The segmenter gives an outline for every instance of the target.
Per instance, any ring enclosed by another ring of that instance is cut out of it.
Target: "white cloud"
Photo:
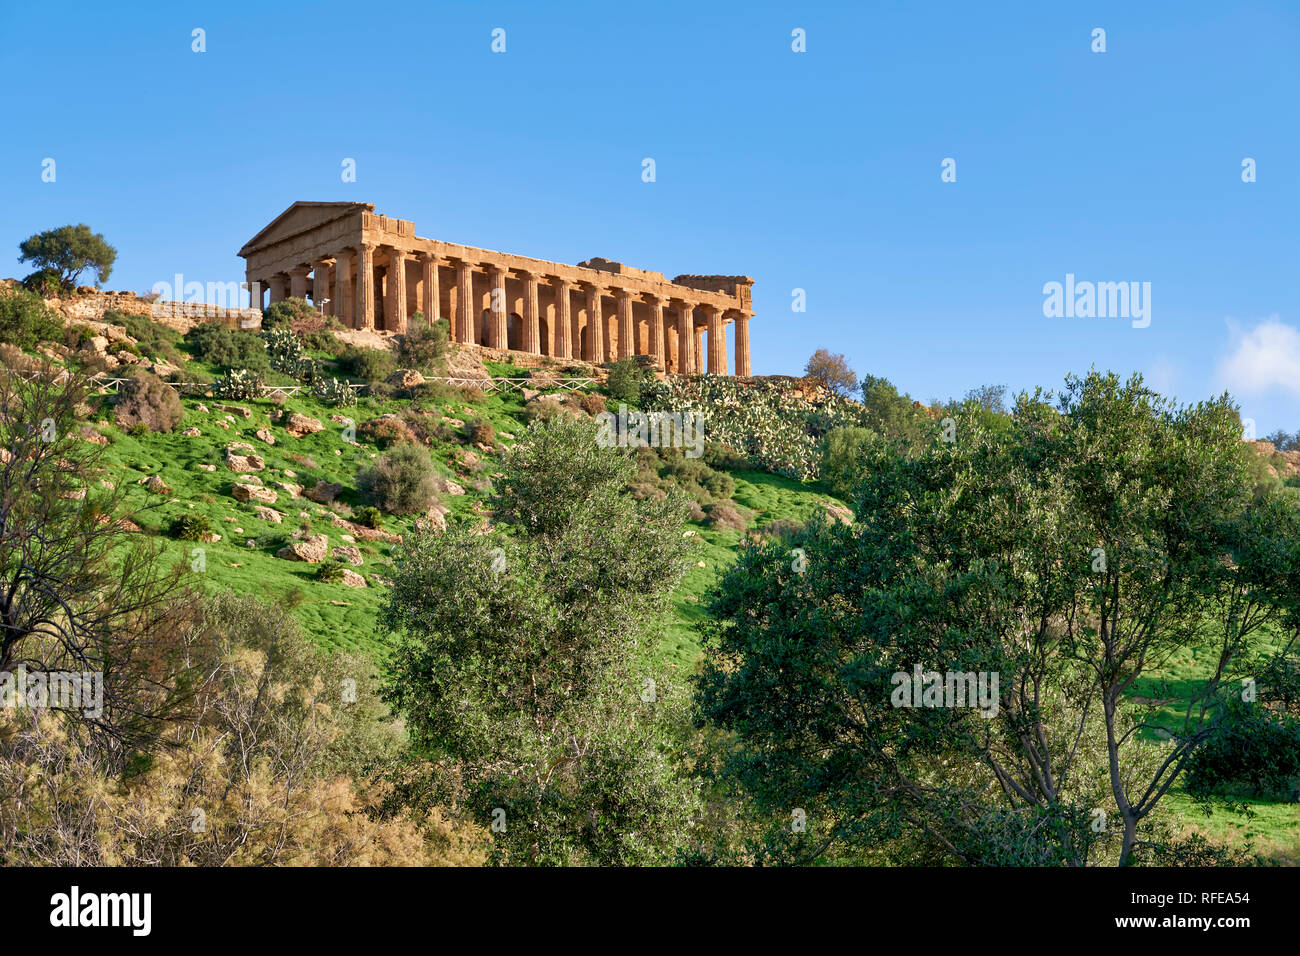
[[[1278,387],[1300,397],[1300,329],[1281,322],[1277,316],[1271,316],[1248,331],[1243,331],[1238,322],[1228,319],[1232,351],[1219,363],[1218,376],[1222,384],[1234,394],[1258,394]]]

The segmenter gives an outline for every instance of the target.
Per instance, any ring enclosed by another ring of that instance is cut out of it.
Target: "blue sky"
[[[567,262],[602,256],[666,273],[742,273],[754,276],[753,371],[795,374],[818,346],[846,353],[858,372],[885,376],[921,400],[959,395],[982,383],[1057,386],[1068,371],[1143,371],[1156,387],[1190,401],[1230,388],[1260,432],[1300,429],[1300,295],[1296,214],[1300,206],[1300,3],[1184,3],[686,3],[136,4],[5,4],[0,10],[0,104],[8,120],[0,151],[0,275],[24,275],[16,243],[41,228],[86,221],[120,250],[109,287],[144,291],[178,273],[201,282],[243,279],[237,248],[294,200],[358,200],[415,223],[418,235]],[[1069,274],[1088,281],[1151,282],[1151,325],[1136,330],[1126,318],[1045,318],[1043,286]],[[356,159],[357,182],[341,182],[342,159]],[[506,53],[491,52],[492,29],[506,29]],[[1241,182],[1243,158],[1256,160],[1257,182]],[[206,53],[191,52],[193,28],[206,30]],[[806,30],[807,53],[791,51],[793,29]],[[793,289],[806,289],[807,312],[791,311]],[[56,159],[56,182],[41,182],[44,158]],[[943,159],[956,160],[956,182],[941,182]],[[1106,53],[1091,52],[1096,27],[1106,30]],[[645,157],[656,160],[656,182],[640,178]]]

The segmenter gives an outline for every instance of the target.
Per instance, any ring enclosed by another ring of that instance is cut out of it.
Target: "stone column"
[[[335,256],[334,283],[334,300],[332,304],[332,314],[338,318],[346,325],[354,327],[353,311],[350,307],[351,301],[351,288],[352,252],[340,252]]]
[[[737,312],[735,318],[734,354],[735,375],[746,377],[751,376],[748,324],[751,314],[743,312]]]
[[[617,357],[620,359],[632,357],[636,351],[633,323],[632,297],[630,292],[622,288],[614,290],[617,298],[618,321],[617,344]]]
[[[286,298],[286,292],[287,280],[283,272],[270,277],[269,281],[270,293],[270,304],[282,301]]]
[[[358,258],[358,302],[356,327],[362,329],[374,329],[374,265],[373,256],[376,243],[363,241],[360,245],[360,252]]]
[[[604,292],[604,288],[590,283],[587,291],[588,303],[587,314],[588,338],[588,349],[583,359],[598,365],[604,361],[604,322],[602,318],[601,298]]]
[[[726,357],[723,330],[724,323],[722,310],[710,305],[707,309],[708,344],[708,374],[726,375]]]
[[[249,308],[261,310],[263,308],[262,303],[262,292],[263,288],[259,280],[254,279],[250,274],[246,274],[246,284],[249,295]]]
[[[571,288],[569,281],[562,278],[557,278],[554,285],[556,300],[556,305],[554,337],[554,353],[556,357],[566,359],[572,358],[570,298]]]
[[[649,333],[649,354],[653,360],[656,368],[661,371],[665,369],[665,332],[663,320],[663,309],[665,302],[660,296],[651,295],[649,299],[650,322]]]
[[[313,271],[312,292],[313,306],[319,311],[323,311],[322,302],[330,296],[329,287],[329,264],[325,261],[319,260],[314,264]]]
[[[504,350],[508,349],[506,298],[505,288],[506,269],[495,265],[490,267],[491,283],[489,339],[489,345],[494,348]]]
[[[395,247],[390,253],[386,286],[385,329],[401,334],[406,332],[407,324],[407,303],[405,273],[406,252]]]
[[[688,375],[695,373],[695,364],[692,346],[695,337],[693,327],[693,305],[688,302],[680,302],[677,307],[678,374]]]
[[[437,257],[431,253],[423,253],[421,259],[423,270],[421,308],[427,323],[431,325],[439,319],[440,295]]]
[[[468,261],[460,260],[457,265],[457,341],[468,344],[477,342],[476,332],[477,322],[473,305],[473,266]]]
[[[301,265],[289,270],[290,284],[290,297],[305,299],[307,295],[307,280],[312,267]]]
[[[531,272],[525,271],[522,274],[525,282],[524,303],[523,351],[533,354],[538,354],[542,352],[540,340],[540,314],[538,276]]]
[[[693,331],[693,358],[695,370],[702,374],[706,372],[707,368],[705,353],[704,342],[705,325],[696,325]]]

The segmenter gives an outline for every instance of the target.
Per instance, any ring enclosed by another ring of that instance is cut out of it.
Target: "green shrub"
[[[877,438],[870,429],[856,426],[842,426],[829,431],[824,438],[820,466],[820,475],[836,496],[848,499],[863,475],[862,454]]]
[[[398,367],[391,352],[383,349],[349,347],[339,357],[339,367],[343,373],[370,383],[381,382]]]
[[[126,380],[120,385],[115,410],[115,419],[120,427],[131,430],[134,435],[137,428],[143,428],[145,432],[171,432],[184,417],[184,411],[177,392],[155,375],[138,369],[133,369]]]
[[[263,331],[278,329],[288,329],[296,321],[306,319],[313,319],[318,317],[316,310],[303,298],[290,297],[274,303],[267,308],[263,310],[261,327]]]
[[[295,374],[303,357],[302,342],[296,334],[286,326],[264,329],[261,333],[261,338],[264,344],[270,365],[273,370],[287,374]]]
[[[239,330],[232,330],[217,322],[206,322],[192,328],[184,338],[196,357],[202,361],[226,369],[242,369],[250,372],[264,374],[272,370],[263,339],[255,333]]]
[[[425,511],[436,502],[437,474],[427,449],[414,445],[398,445],[358,475],[357,488],[363,500],[388,514],[411,514]]]
[[[467,422],[465,426],[465,433],[468,439],[473,443],[491,447],[496,445],[496,437],[494,428],[491,422],[484,418],[476,418]]]
[[[104,312],[103,321],[110,324],[122,326],[130,337],[136,340],[135,353],[155,361],[161,360],[178,367],[184,363],[184,358],[177,349],[182,336],[173,329],[152,320],[149,316],[111,309]]]
[[[398,367],[415,369],[423,372],[435,369],[438,361],[447,351],[449,340],[449,326],[446,320],[441,319],[429,325],[418,311],[408,324],[407,332],[396,337],[395,357]]]
[[[29,351],[35,348],[37,342],[48,341],[57,342],[64,338],[64,327],[54,312],[46,307],[40,295],[20,287],[15,287],[9,290],[0,290],[0,341]]]
[[[206,541],[211,533],[209,519],[203,514],[190,513],[181,515],[174,519],[171,524],[170,531],[171,536],[181,540],[198,542]]]
[[[344,580],[345,563],[333,559],[320,563],[316,572],[316,579],[324,583],[338,583]]]
[[[354,515],[356,522],[364,526],[375,529],[381,529],[383,525],[383,514],[378,507],[371,506],[362,506],[355,511]]]
[[[639,405],[644,390],[654,383],[655,379],[653,372],[648,368],[642,367],[635,358],[626,358],[613,363],[610,367],[605,388],[609,396],[616,401],[632,405]]]

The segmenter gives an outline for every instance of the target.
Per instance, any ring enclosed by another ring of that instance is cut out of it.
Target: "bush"
[[[818,381],[833,393],[844,397],[858,389],[858,381],[856,375],[849,365],[845,356],[839,353],[833,354],[825,349],[818,349],[809,359],[805,368],[805,375]]]
[[[336,583],[341,582],[344,578],[345,564],[337,560],[328,560],[319,565],[316,572],[316,580],[326,583]]]
[[[381,382],[398,367],[392,355],[388,350],[348,346],[339,359],[339,367],[343,373],[370,383]]]
[[[639,405],[644,390],[656,380],[651,369],[642,367],[635,358],[625,358],[610,365],[606,389],[610,397],[616,401],[628,404]]]
[[[156,376],[135,368],[120,387],[115,412],[115,419],[120,427],[134,430],[139,425],[152,432],[171,432],[184,416],[184,411],[177,392]]]
[[[262,322],[261,327],[263,331],[282,329],[288,329],[297,320],[312,318],[317,315],[316,311],[305,299],[290,297],[274,303],[262,311]]]
[[[55,313],[46,307],[40,296],[26,289],[16,287],[6,291],[0,289],[0,342],[8,343],[25,350],[33,350],[38,342],[62,340],[65,330]]]
[[[225,376],[213,384],[213,396],[217,398],[230,399],[254,399],[260,397],[262,388],[264,383],[261,375],[246,369],[229,370]]]
[[[449,340],[449,326],[446,320],[441,319],[429,325],[418,311],[408,325],[407,332],[396,337],[396,345],[395,354],[398,367],[427,371],[433,370],[439,360],[446,352]]]
[[[436,502],[437,475],[427,449],[414,445],[398,445],[358,475],[357,488],[364,501],[388,514],[411,514],[425,511]]]
[[[242,369],[251,372],[264,374],[272,370],[264,342],[259,335],[241,330],[232,330],[216,322],[207,322],[196,326],[187,333],[185,339],[195,356],[203,362],[227,369]]]
[[[833,429],[824,437],[820,468],[820,475],[834,494],[848,500],[862,476],[862,453],[875,439],[874,432],[864,427],[846,426]]]
[[[103,316],[103,322],[123,327],[128,335],[136,341],[135,353],[155,361],[161,360],[173,366],[181,366],[185,360],[180,354],[177,347],[181,337],[175,330],[155,322],[148,316],[132,313],[125,313],[115,309],[106,310]]]
[[[607,410],[606,400],[604,396],[596,392],[588,392],[580,394],[579,403],[583,411],[592,416],[596,416]]]
[[[342,382],[335,378],[331,378],[327,381],[318,381],[313,388],[313,394],[316,399],[326,404],[340,407],[356,405],[357,401],[356,392],[346,382]]]
[[[211,533],[209,520],[205,515],[192,513],[179,516],[172,521],[170,531],[172,536],[181,540],[197,542],[207,541]]]
[[[418,444],[417,438],[406,423],[401,419],[393,415],[382,415],[360,423],[357,427],[357,437],[384,449],[397,444]]]
[[[382,528],[383,524],[383,513],[377,508],[373,506],[362,506],[356,510],[354,517],[356,522],[364,526],[378,530]]]
[[[481,418],[475,418],[466,423],[465,432],[468,439],[473,443],[491,447],[496,444],[496,437],[494,428],[489,420]]]

